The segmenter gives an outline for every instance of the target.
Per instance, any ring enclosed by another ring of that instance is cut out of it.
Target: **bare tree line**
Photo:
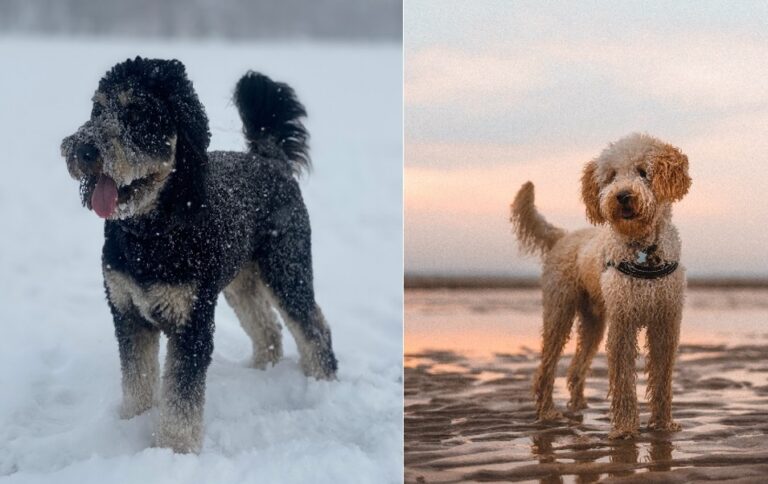
[[[0,32],[108,35],[154,37],[203,37],[237,39],[270,38],[303,38],[400,40],[402,35],[402,0],[143,0],[121,1],[95,0],[0,0]]]

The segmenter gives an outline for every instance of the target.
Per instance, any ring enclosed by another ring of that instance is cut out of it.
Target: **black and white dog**
[[[106,293],[113,316],[121,363],[123,396],[120,415],[128,419],[151,408],[159,381],[158,347],[161,330],[168,338],[168,350],[159,398],[159,421],[154,444],[181,452],[200,451],[206,374],[213,350],[214,310],[219,292],[223,292],[253,343],[253,366],[264,369],[282,357],[281,328],[272,308],[277,309],[297,342],[304,374],[317,378],[334,379],[337,367],[328,326],[314,298],[309,217],[295,176],[309,165],[307,133],[300,119],[307,114],[290,87],[250,71],[236,84],[234,100],[243,122],[249,152],[207,152],[210,138],[208,119],[180,61],[137,58],[115,65],[101,80],[94,96],[91,117],[77,132],[63,140],[62,149],[70,175],[79,182],[83,204],[106,220],[102,264]]]

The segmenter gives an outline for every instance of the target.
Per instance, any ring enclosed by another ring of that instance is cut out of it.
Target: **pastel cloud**
[[[750,12],[742,8],[735,21],[716,9],[685,22],[671,22],[660,3],[639,25],[631,14],[602,13],[600,19],[578,18],[586,26],[580,30],[547,12],[534,12],[525,22],[526,12],[509,13],[501,1],[498,15],[485,14],[486,30],[474,29],[464,43],[455,29],[441,31],[438,13],[430,29],[405,47],[406,159],[405,191],[406,269],[419,272],[467,272],[536,273],[537,263],[519,257],[509,231],[506,210],[515,190],[526,180],[533,180],[537,188],[537,204],[550,220],[569,229],[586,225],[578,195],[578,177],[583,163],[596,155],[607,143],[632,131],[647,131],[679,146],[689,155],[694,184],[690,195],[675,208],[675,219],[684,239],[684,258],[694,274],[765,274],[768,268],[755,264],[768,244],[768,209],[762,201],[768,184],[768,63],[768,37],[749,20]],[[755,13],[768,19],[764,9]],[[470,15],[467,24],[478,24]],[[603,31],[600,22],[609,20]]]

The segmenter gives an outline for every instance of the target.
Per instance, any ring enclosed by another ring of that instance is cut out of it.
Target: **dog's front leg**
[[[127,419],[140,414],[151,408],[158,379],[158,356],[160,331],[153,327],[135,312],[123,312],[110,303],[112,309],[119,352],[121,367],[123,397],[119,412],[120,418]]]
[[[160,406],[159,424],[155,436],[155,442],[157,446],[170,448],[179,453],[199,452],[202,445],[203,429],[203,412],[205,397],[205,380],[213,349],[213,316],[216,298],[198,298],[188,321],[179,325],[168,333],[168,345]]]
[[[618,318],[609,318],[609,328],[607,342],[607,348],[609,379],[609,396],[611,396],[611,410],[612,430],[609,435],[610,439],[621,438],[630,438],[637,434],[639,427],[639,421],[636,390],[636,359],[638,351],[637,346],[637,329],[632,322]]]
[[[648,426],[651,430],[674,431],[680,430],[680,426],[672,420],[671,406],[672,402],[672,378],[679,338],[682,304],[681,302],[680,307],[671,308],[663,315],[661,319],[650,324],[647,330],[647,338],[648,354],[646,364],[646,369],[648,376],[647,396],[650,398],[651,416]]]

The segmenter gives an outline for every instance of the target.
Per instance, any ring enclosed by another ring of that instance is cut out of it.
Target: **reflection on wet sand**
[[[604,356],[599,354],[594,377],[588,380],[587,396],[590,407],[579,414],[567,413],[561,422],[550,424],[536,423],[530,392],[530,382],[536,363],[534,355],[502,355],[483,363],[448,352],[411,354],[406,357],[405,457],[407,482],[480,482],[539,479],[543,482],[595,482],[605,480],[648,482],[662,472],[684,480],[701,472],[716,472],[722,476],[744,477],[768,475],[768,366],[768,347],[736,347],[717,352],[719,357],[708,347],[685,346],[681,349],[692,358],[680,360],[676,382],[674,413],[684,430],[678,433],[643,431],[638,439],[615,441],[606,439],[610,428],[606,393]],[[747,380],[719,379],[715,391],[708,375],[731,371],[738,367]],[[555,397],[562,407],[567,397],[565,388],[559,387]],[[642,403],[641,422],[648,422],[648,405]],[[558,370],[564,377],[568,361],[566,357]]]
[[[759,344],[682,344],[674,381],[674,417],[683,427],[682,432],[670,433],[643,430],[635,440],[608,440],[607,366],[604,354],[597,355],[585,392],[589,407],[579,413],[567,413],[559,423],[537,424],[529,386],[539,358],[534,350],[478,355],[460,351],[413,349],[406,355],[405,386],[405,482],[492,482],[496,481],[573,482],[687,482],[700,479],[738,480],[742,482],[763,482],[768,473],[768,348],[764,334],[748,337]],[[554,400],[562,411],[568,398],[564,378],[558,378]],[[638,396],[645,393],[643,361],[638,359]],[[641,400],[641,425],[646,425],[650,414],[647,403]],[[570,357],[566,355],[559,364],[558,377],[564,377]]]

